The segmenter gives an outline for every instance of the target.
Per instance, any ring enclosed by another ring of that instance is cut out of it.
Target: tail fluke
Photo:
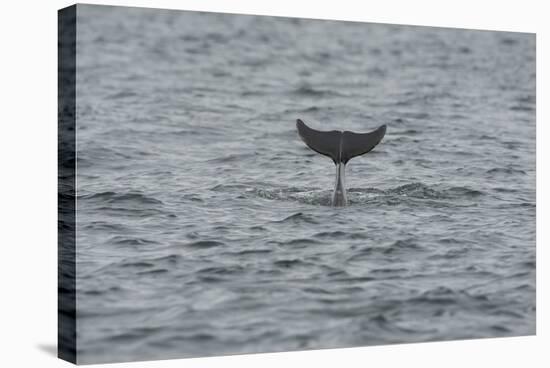
[[[340,156],[340,152],[342,133],[341,131],[318,131],[310,128],[301,120],[297,118],[296,127],[301,138],[308,147],[317,152],[332,158],[336,165]]]
[[[381,141],[385,134],[387,125],[383,125],[371,132],[361,134],[348,131],[318,131],[308,127],[302,120],[297,119],[296,127],[301,138],[312,150],[329,157],[333,160],[335,164],[341,163],[345,164],[352,158],[369,152]]]
[[[355,133],[348,131],[343,131],[341,162],[346,163],[354,157],[368,153],[381,141],[385,134],[386,130],[386,125],[383,125],[373,131],[368,133]]]

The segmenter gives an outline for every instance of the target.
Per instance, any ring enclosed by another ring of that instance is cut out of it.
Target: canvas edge
[[[76,5],[58,10],[58,214],[58,358],[76,364],[77,360],[76,337],[76,128]]]

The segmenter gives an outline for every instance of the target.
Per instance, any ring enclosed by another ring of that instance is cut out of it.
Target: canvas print
[[[536,149],[535,34],[523,33],[91,5],[77,5],[59,11],[59,357],[80,364],[131,361],[529,335],[536,333],[535,281]]]

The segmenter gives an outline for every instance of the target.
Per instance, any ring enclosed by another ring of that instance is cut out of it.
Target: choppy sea
[[[535,36],[531,34],[99,6],[78,5],[77,36],[77,345],[80,363],[187,357],[523,335],[535,334]],[[333,161],[308,149],[296,134],[295,121],[298,117],[319,131],[336,129],[365,132],[387,123],[386,137],[371,153],[351,160],[346,171],[350,207],[336,208],[328,206],[334,183]]]

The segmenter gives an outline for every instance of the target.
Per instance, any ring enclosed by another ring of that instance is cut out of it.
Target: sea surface
[[[535,35],[529,34],[301,19],[78,5],[77,46],[77,346],[79,363],[110,362],[525,335],[535,334],[535,222],[536,208],[535,173]],[[386,123],[387,135],[370,154],[352,159],[347,168],[349,207],[335,208],[329,206],[336,168],[330,159],[307,148],[296,133],[295,120],[299,118],[315,129],[366,132]]]

